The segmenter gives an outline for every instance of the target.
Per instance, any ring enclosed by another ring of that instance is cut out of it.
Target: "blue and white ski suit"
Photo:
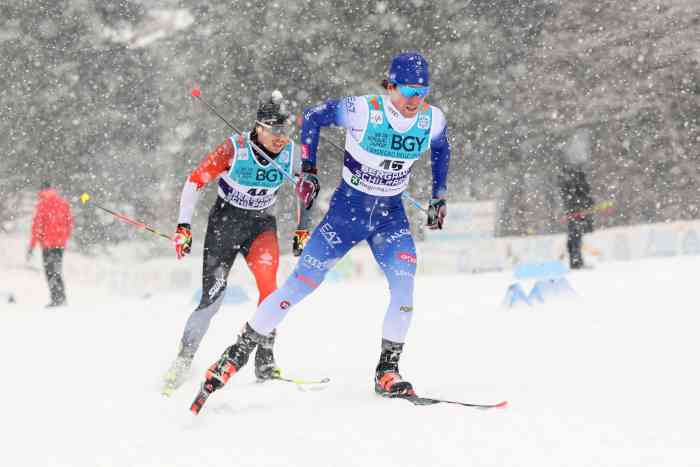
[[[383,327],[383,338],[396,343],[404,343],[413,313],[414,276],[416,271],[416,250],[400,195],[408,185],[412,164],[430,148],[433,174],[432,196],[436,198],[446,195],[446,183],[450,153],[445,116],[439,108],[425,104],[414,118],[403,118],[387,96],[360,96],[328,101],[305,111],[301,132],[303,161],[315,166],[320,127],[335,125],[346,128],[346,139],[342,180],[331,200],[329,210],[310,237],[294,271],[284,284],[261,303],[249,323],[256,332],[267,335],[283,320],[289,310],[322,283],[328,271],[355,245],[366,240],[377,262],[387,277],[391,296]]]

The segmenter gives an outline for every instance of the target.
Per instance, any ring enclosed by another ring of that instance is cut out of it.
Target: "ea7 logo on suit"
[[[328,223],[326,223],[321,226],[319,230],[326,241],[330,246],[340,245],[342,242],[341,238],[338,235],[334,230],[333,226]]]

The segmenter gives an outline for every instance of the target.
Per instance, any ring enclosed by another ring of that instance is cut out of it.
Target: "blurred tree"
[[[75,0],[8,0],[0,18],[0,153],[0,204],[9,219],[22,216],[20,198],[33,191],[41,178],[50,176],[64,193],[74,197],[89,189],[101,202],[166,229],[174,224],[182,182],[204,154],[230,134],[230,129],[189,96],[194,85],[236,125],[249,130],[260,91],[278,88],[291,100],[295,112],[329,98],[378,93],[390,58],[398,52],[417,48],[431,61],[433,89],[429,100],[447,113],[453,152],[449,183],[451,200],[498,199],[502,214],[496,230],[500,235],[559,231],[562,209],[555,182],[563,161],[585,133],[586,168],[596,199],[617,201],[616,216],[603,220],[605,225],[700,217],[698,150],[700,93],[696,34],[700,7],[694,0],[671,0],[662,5],[652,0],[568,2],[554,0],[388,1],[297,0],[293,2],[204,0],[196,2],[135,0],[82,2]],[[84,244],[133,238],[134,231],[88,210],[77,210],[78,240]],[[322,142],[320,157],[323,196],[329,196],[339,179],[341,160],[338,150]],[[416,164],[409,192],[425,203],[430,193],[429,157]],[[294,223],[292,190],[285,191],[277,207],[282,237],[289,235]],[[342,144],[341,131],[328,129],[323,134]],[[200,204],[209,206],[216,190],[209,189]],[[201,231],[204,217],[199,210],[194,231]],[[423,214],[408,208],[415,221],[423,222]]]

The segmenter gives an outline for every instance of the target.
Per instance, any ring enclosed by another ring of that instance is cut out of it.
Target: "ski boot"
[[[264,341],[258,346],[255,357],[255,375],[259,383],[267,380],[279,378],[282,375],[274,360],[273,348],[276,335],[276,330],[273,330],[270,337],[266,337]]]
[[[403,380],[399,372],[398,363],[403,347],[403,343],[396,343],[383,339],[379,363],[376,368],[375,377],[375,392],[384,397],[409,397],[416,395],[410,382]]]
[[[257,345],[270,338],[260,334],[255,331],[246,323],[244,330],[238,337],[236,343],[226,349],[221,356],[218,361],[211,365],[207,371],[199,393],[192,404],[190,410],[197,415],[211,393],[223,387],[231,377],[243,367],[247,362],[250,355]]]
[[[194,354],[191,350],[184,347],[181,342],[180,349],[176,358],[173,362],[168,370],[165,374],[163,379],[164,383],[161,393],[166,396],[170,396],[178,388],[182,385],[189,375]]]

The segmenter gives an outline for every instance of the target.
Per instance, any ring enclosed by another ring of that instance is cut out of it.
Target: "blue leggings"
[[[393,342],[404,343],[413,313],[413,297],[416,256],[415,246],[400,196],[378,197],[364,194],[342,182],[332,197],[328,212],[311,235],[293,273],[278,290],[269,295],[259,306],[249,324],[258,333],[269,335],[287,315],[288,311],[320,285],[331,268],[355,245],[366,239],[378,264],[387,278],[391,297],[383,326],[383,338]]]

